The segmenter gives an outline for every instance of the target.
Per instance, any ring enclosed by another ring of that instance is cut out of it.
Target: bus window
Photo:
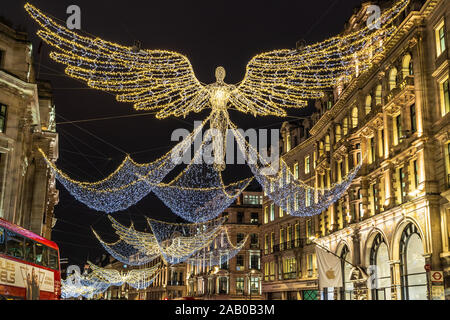
[[[25,238],[25,259],[26,261],[34,263],[35,262],[34,247],[34,242],[30,239]]]
[[[48,267],[48,252],[47,247],[39,243],[36,243],[35,246],[35,253],[36,263],[45,267]]]
[[[49,248],[49,267],[55,270],[57,270],[59,269],[58,262],[58,254],[57,250],[55,250],[51,248]]]
[[[6,254],[8,255],[19,259],[23,259],[24,257],[24,238],[21,236],[15,233],[8,230],[7,229]]]
[[[1,227],[0,228],[0,253],[5,253],[6,244],[5,241],[5,229]]]

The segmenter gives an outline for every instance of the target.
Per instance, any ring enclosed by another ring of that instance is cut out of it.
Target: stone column
[[[401,261],[398,260],[394,261],[389,261],[391,273],[391,299],[394,300],[401,300],[401,272],[400,268],[401,268],[400,262]]]

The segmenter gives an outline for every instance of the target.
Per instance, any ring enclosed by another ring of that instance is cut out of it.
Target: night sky
[[[183,53],[190,59],[198,79],[205,83],[215,82],[214,73],[216,66],[224,66],[227,71],[226,83],[236,83],[242,80],[247,62],[256,54],[274,49],[293,48],[298,40],[305,39],[308,44],[323,40],[342,31],[345,23],[362,0],[344,0],[286,1],[282,0],[262,1],[233,1],[229,0],[199,1],[147,1],[129,0],[125,1],[87,0],[35,0],[30,2],[48,14],[65,21],[67,17],[66,8],[73,3],[81,7],[82,31],[129,47],[137,40],[141,41],[143,49],[166,49]],[[64,75],[64,67],[51,60],[48,56],[51,49],[47,44],[42,45],[41,60],[37,54],[40,41],[34,34],[39,28],[23,9],[26,0],[1,0],[0,5],[0,15],[11,21],[14,25],[24,27],[33,43],[36,67],[40,78],[52,81],[57,116],[60,157],[56,165],[75,179],[86,181],[98,181],[114,171],[128,152],[137,162],[150,162],[169,151],[176,144],[170,141],[173,130],[180,128],[192,130],[194,120],[202,120],[208,113],[197,114],[184,119],[156,120],[154,116],[135,111],[130,104],[116,102],[114,95],[90,89],[85,85]],[[61,257],[69,258],[69,264],[84,265],[87,259],[93,260],[106,253],[91,233],[91,226],[108,241],[116,240],[106,215],[92,210],[77,201],[58,183],[60,202],[55,209],[55,215],[58,220],[52,234],[52,239],[60,246]],[[156,196],[150,195],[138,204],[112,216],[128,226],[132,219],[139,230],[145,230],[145,215],[162,220],[174,221],[175,217]],[[303,110],[288,111],[291,117],[283,119],[274,117],[257,118],[230,111],[231,119],[242,128],[280,128],[283,121],[295,121],[295,117],[311,114],[311,107]],[[227,173],[232,176],[240,175],[239,179],[250,176],[249,170],[245,171],[240,167],[228,166]],[[112,119],[100,118],[121,117]]]

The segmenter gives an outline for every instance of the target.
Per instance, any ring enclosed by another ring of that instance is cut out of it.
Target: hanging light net
[[[235,125],[230,124],[234,136],[242,153],[247,156],[247,162],[253,174],[263,189],[265,194],[278,206],[290,215],[295,216],[302,217],[318,215],[342,197],[349,187],[356,176],[362,165],[362,162],[353,168],[342,180],[342,182],[336,183],[327,188],[318,188],[311,186],[296,178],[284,161],[277,162],[275,166],[271,164],[258,153],[256,149],[247,142]]]
[[[229,207],[251,182],[253,178],[246,179],[227,185],[224,183],[221,170],[217,170],[216,162],[218,159],[214,152],[215,149],[213,144],[217,137],[214,136],[214,131],[209,130],[205,135],[199,149],[195,151],[194,157],[186,168],[177,177],[167,184],[160,184],[154,188],[153,192],[173,213],[192,223],[200,223],[208,221],[215,218],[221,214],[225,209]]]
[[[155,185],[161,182],[166,176],[171,171],[177,166],[177,162],[173,160],[174,155],[180,156],[189,150],[193,140],[201,133],[204,126],[209,120],[209,117],[187,137],[170,151],[159,159],[151,163],[143,164],[136,163],[128,155],[123,162],[113,173],[103,180],[96,182],[83,182],[74,180],[57,168],[53,162],[48,159],[44,152],[40,149],[39,150],[58,180],[78,201],[95,210],[107,213],[111,213],[125,210],[140,201],[152,191]]]
[[[204,268],[208,267],[212,268],[214,266],[221,266],[226,263],[233,258],[244,248],[249,236],[248,236],[239,243],[234,246],[229,236],[228,231],[225,227],[221,229],[220,233],[209,245],[198,251],[189,258],[186,262],[191,265],[196,266],[203,266]]]

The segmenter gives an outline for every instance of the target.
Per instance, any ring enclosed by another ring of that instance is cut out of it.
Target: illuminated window
[[[264,245],[265,253],[266,255],[269,254],[269,236],[267,233],[265,236],[265,240]]]
[[[306,234],[307,242],[309,245],[312,241],[311,242],[311,237],[313,237],[312,221],[313,220],[309,219],[307,220],[306,221]]]
[[[391,91],[395,88],[397,87],[397,76],[398,72],[396,68],[392,68],[389,74],[389,90]]]
[[[406,199],[406,182],[404,168],[402,167],[398,169],[398,178],[400,190],[400,198],[399,196],[400,203],[403,203]]]
[[[239,271],[243,271],[245,268],[245,264],[244,266],[245,260],[245,259],[244,255],[238,255],[236,258],[236,270]]]
[[[378,143],[379,149],[378,147],[379,156],[382,157],[384,156],[384,129],[380,129],[379,132],[379,145]]]
[[[448,113],[450,112],[450,93],[449,80],[448,76],[445,80],[440,83],[440,87],[441,107],[441,112],[442,116],[444,116]]]
[[[409,75],[413,75],[414,74],[412,58],[411,59],[411,55],[407,54],[403,59],[402,64],[402,74],[403,78],[404,78]]]
[[[366,97],[365,108],[365,114],[367,115],[371,112],[372,106],[372,97],[373,96],[369,95]]]
[[[310,172],[310,156],[306,156],[305,159],[305,174],[309,174]]]
[[[294,165],[294,177],[297,181],[299,178],[299,165],[300,164],[296,163]]]
[[[370,163],[374,163],[376,160],[376,154],[375,143],[375,139],[376,138],[372,137],[368,139],[369,144],[370,158],[369,156]]]
[[[378,85],[376,88],[375,96],[376,98],[376,103],[377,105],[381,105],[382,103],[382,85]]]
[[[269,207],[266,206],[264,210],[264,222],[266,225],[269,221]]]
[[[436,44],[437,54],[438,58],[446,49],[445,29],[445,24],[443,20],[435,29],[435,38]]]
[[[348,119],[347,117],[343,119],[343,134],[345,137],[348,133],[348,129],[349,127],[348,123]]]
[[[240,278],[236,278],[236,294],[241,295],[244,293],[244,278],[238,277]]]
[[[325,151],[328,152],[331,150],[330,140],[330,136],[328,135],[326,135],[325,140]]]
[[[270,248],[270,253],[273,253],[274,252],[275,240],[275,233],[273,232],[271,233],[271,237],[270,241],[271,239]]]
[[[358,109],[355,105],[355,107],[353,107],[352,112],[352,128],[356,128],[358,125]]]
[[[270,206],[270,221],[274,221],[275,219],[275,208],[273,202]]]
[[[289,133],[286,138],[286,152],[289,152],[291,149],[291,136]]]
[[[284,236],[284,230],[282,227],[280,230],[279,240],[280,246],[280,250],[284,250],[285,239]]]
[[[311,206],[311,190],[307,189],[309,190],[306,190],[305,196],[306,196],[305,202],[305,206],[307,207]]]
[[[335,129],[335,138],[336,142],[339,142],[342,138],[342,130],[340,125],[337,125]]]
[[[415,189],[417,189],[419,185],[419,171],[418,164],[417,160],[414,160],[412,164],[413,168],[414,177]]]

